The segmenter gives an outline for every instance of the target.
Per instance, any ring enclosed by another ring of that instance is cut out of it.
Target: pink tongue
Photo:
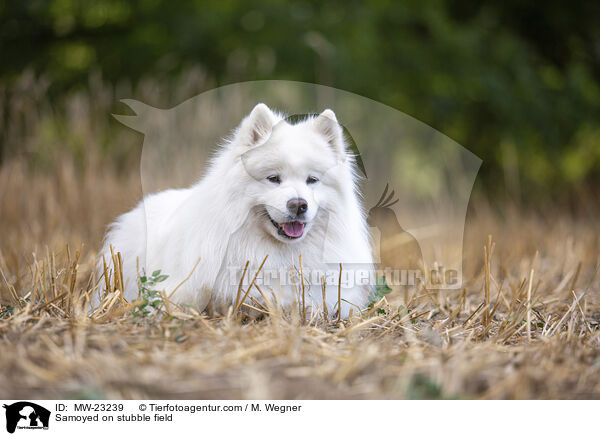
[[[298,237],[302,235],[304,227],[304,224],[300,222],[296,221],[294,222],[286,223],[282,224],[283,229],[286,235],[290,237]]]

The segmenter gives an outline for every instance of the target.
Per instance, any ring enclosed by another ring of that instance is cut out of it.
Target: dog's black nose
[[[292,199],[287,202],[287,207],[290,213],[295,215],[297,216],[302,214],[306,212],[308,208],[308,204],[305,199],[299,198],[294,198],[296,199]]]

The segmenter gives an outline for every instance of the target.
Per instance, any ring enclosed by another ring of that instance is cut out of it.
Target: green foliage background
[[[92,76],[111,86],[111,104],[136,92],[138,84],[151,80],[167,89],[167,97],[154,104],[175,104],[207,88],[240,81],[263,79],[281,79],[314,82],[340,88],[375,99],[416,117],[462,144],[485,160],[479,180],[488,191],[507,186],[520,197],[535,198],[562,193],[594,191],[600,176],[600,2],[564,2],[553,0],[541,3],[511,0],[492,3],[462,0],[289,1],[263,0],[251,3],[240,0],[202,1],[39,0],[21,1],[0,0],[0,41],[1,155],[4,159],[21,146],[19,141],[11,141],[15,124],[14,95],[25,73],[33,83],[46,83],[33,106],[49,105],[56,119],[60,121],[66,98],[73,94],[94,96]],[[204,78],[198,88],[169,94],[170,88],[193,70]],[[70,147],[69,125],[45,126],[47,138],[64,137],[52,147]],[[117,153],[108,135],[102,145],[105,154]],[[18,89],[21,98],[27,97],[27,85]]]

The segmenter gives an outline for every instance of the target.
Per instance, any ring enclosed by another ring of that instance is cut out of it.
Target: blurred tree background
[[[138,98],[156,106],[172,106],[209,88],[240,81],[263,79],[282,79],[320,83],[360,94],[387,104],[426,123],[465,146],[484,160],[478,183],[488,192],[503,192],[527,200],[594,192],[600,178],[600,3],[591,1],[564,2],[552,0],[542,3],[511,0],[492,3],[462,0],[356,1],[259,1],[250,3],[239,0],[202,1],[164,0],[129,1],[113,0],[0,0],[0,160],[19,153],[33,153],[32,163],[42,165],[56,149],[81,157],[89,143],[86,130],[73,121],[79,119],[91,131],[103,130],[97,146],[105,158],[122,159],[114,132],[123,129],[108,113],[125,111],[118,104],[119,98]]]

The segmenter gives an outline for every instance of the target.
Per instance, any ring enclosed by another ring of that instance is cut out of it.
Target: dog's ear
[[[265,141],[271,133],[276,120],[275,116],[268,106],[263,103],[260,103],[255,106],[251,112],[242,122],[238,134],[241,144],[252,147]]]
[[[343,138],[343,132],[341,126],[340,126],[334,113],[331,109],[325,109],[314,121],[314,128],[322,135],[323,135],[329,144],[338,155],[345,156],[345,146]]]

